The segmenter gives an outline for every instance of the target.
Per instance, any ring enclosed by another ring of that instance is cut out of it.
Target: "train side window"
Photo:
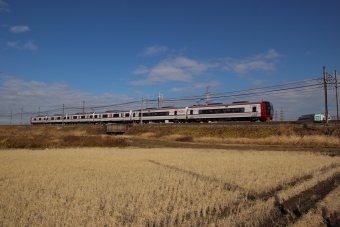
[[[254,107],[252,107],[252,112],[257,112],[257,110],[256,106]]]
[[[129,117],[129,113],[125,113],[125,117]]]
[[[133,113],[133,117],[135,117],[135,113]]]
[[[174,111],[174,115],[177,116],[177,111]]]
[[[193,110],[190,110],[190,115],[193,115]]]
[[[77,116],[73,116],[72,120],[73,119],[77,119]]]

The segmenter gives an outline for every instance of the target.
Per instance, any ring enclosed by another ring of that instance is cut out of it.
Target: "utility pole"
[[[338,81],[337,74],[337,70],[335,70],[335,82],[336,96],[336,100],[337,116],[337,120],[340,120],[339,115],[339,107],[338,92]]]
[[[323,70],[323,74],[324,78],[323,79],[324,85],[325,101],[325,111],[326,125],[328,125],[328,107],[327,92],[327,81],[326,79],[327,75],[326,68],[324,65]]]
[[[142,95],[142,101],[140,115],[141,113],[140,120],[141,125],[142,123],[143,109],[144,102],[144,98]]]
[[[283,110],[281,106],[280,117],[280,121],[283,121],[284,119],[283,114]]]
[[[84,111],[85,101],[83,101],[83,113],[84,115]]]
[[[21,108],[21,116],[20,125],[22,125],[22,120],[23,108]]]
[[[162,108],[163,106],[163,95],[159,93],[158,94],[158,108]]]
[[[62,127],[64,127],[64,105],[63,103],[62,114]]]
[[[158,92],[158,110],[160,107],[160,92]]]
[[[209,105],[210,103],[210,96],[211,92],[209,91],[209,87],[211,86],[207,86],[206,89],[206,105]]]

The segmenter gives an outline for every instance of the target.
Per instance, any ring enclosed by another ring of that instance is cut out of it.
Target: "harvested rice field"
[[[0,149],[0,226],[295,226],[335,226],[340,222],[340,157],[313,152],[283,151],[234,150],[201,148],[77,148],[34,150],[20,149]]]

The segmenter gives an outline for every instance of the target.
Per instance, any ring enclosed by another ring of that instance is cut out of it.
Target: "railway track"
[[[302,127],[306,128],[321,127],[340,127],[340,121],[335,121],[329,122],[326,126],[326,122],[320,122],[306,121],[302,122],[294,121],[273,121],[271,122],[222,122],[200,123],[183,123],[153,124],[151,123],[142,125],[145,127],[282,127],[280,126],[289,127]]]

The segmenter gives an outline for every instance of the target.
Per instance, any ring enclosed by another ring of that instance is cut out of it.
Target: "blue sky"
[[[17,114],[23,108],[25,112],[53,109],[64,105],[77,106],[84,100],[88,106],[112,104],[141,100],[142,96],[146,98],[155,99],[159,91],[165,98],[187,97],[205,94],[206,86],[213,93],[245,90],[322,77],[322,69],[325,65],[329,74],[336,70],[340,71],[340,0],[315,1],[249,1],[190,0],[174,1],[137,0],[117,1],[46,1],[0,0],[0,96],[0,114],[12,112]],[[302,94],[294,91],[285,97],[281,95],[265,97],[249,97],[255,100],[267,100],[272,101],[276,110],[283,109],[286,119],[295,119],[302,113],[320,113],[324,111],[323,92],[320,90]],[[335,96],[331,92],[330,97],[330,111],[334,116]],[[9,121],[7,117],[0,119],[0,123]],[[229,102],[238,100],[224,100]]]

